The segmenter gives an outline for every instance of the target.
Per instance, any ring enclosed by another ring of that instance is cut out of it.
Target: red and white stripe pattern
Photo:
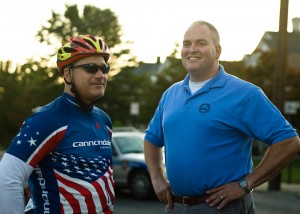
[[[33,167],[35,167],[38,163],[41,160],[53,150],[59,144],[61,140],[64,136],[68,126],[64,126],[56,130],[52,133],[41,143],[39,145],[35,150],[30,156],[26,162]]]
[[[61,209],[61,213],[100,213],[111,214],[113,210],[114,190],[114,183],[112,177],[112,169],[110,166],[109,169],[106,173],[96,180],[90,182],[80,179],[75,179],[67,175],[57,171],[55,171],[55,175],[57,179],[60,196]]]

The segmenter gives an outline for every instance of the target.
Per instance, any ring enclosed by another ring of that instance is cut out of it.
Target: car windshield
[[[143,139],[144,141],[143,135],[128,135],[126,136],[118,136],[114,137],[114,139],[118,147],[123,154],[130,153],[143,153],[144,149]]]

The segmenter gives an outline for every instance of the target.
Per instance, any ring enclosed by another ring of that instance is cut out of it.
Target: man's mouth
[[[190,56],[186,58],[189,60],[196,60],[202,58],[198,56]]]

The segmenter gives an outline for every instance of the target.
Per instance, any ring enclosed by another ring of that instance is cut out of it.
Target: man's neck
[[[219,67],[220,66],[218,66],[213,68],[209,70],[208,70],[205,72],[202,71],[200,72],[195,73],[189,72],[190,76],[190,81],[195,82],[202,82],[208,80],[212,78],[218,73]]]

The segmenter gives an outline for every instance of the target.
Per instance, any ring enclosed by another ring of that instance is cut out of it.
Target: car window
[[[117,156],[118,154],[114,145],[112,143],[112,152],[113,156]]]
[[[143,145],[143,136],[135,135],[132,135],[128,136],[122,136],[114,137],[115,142],[120,150],[122,154],[131,153],[143,153],[144,150]]]

